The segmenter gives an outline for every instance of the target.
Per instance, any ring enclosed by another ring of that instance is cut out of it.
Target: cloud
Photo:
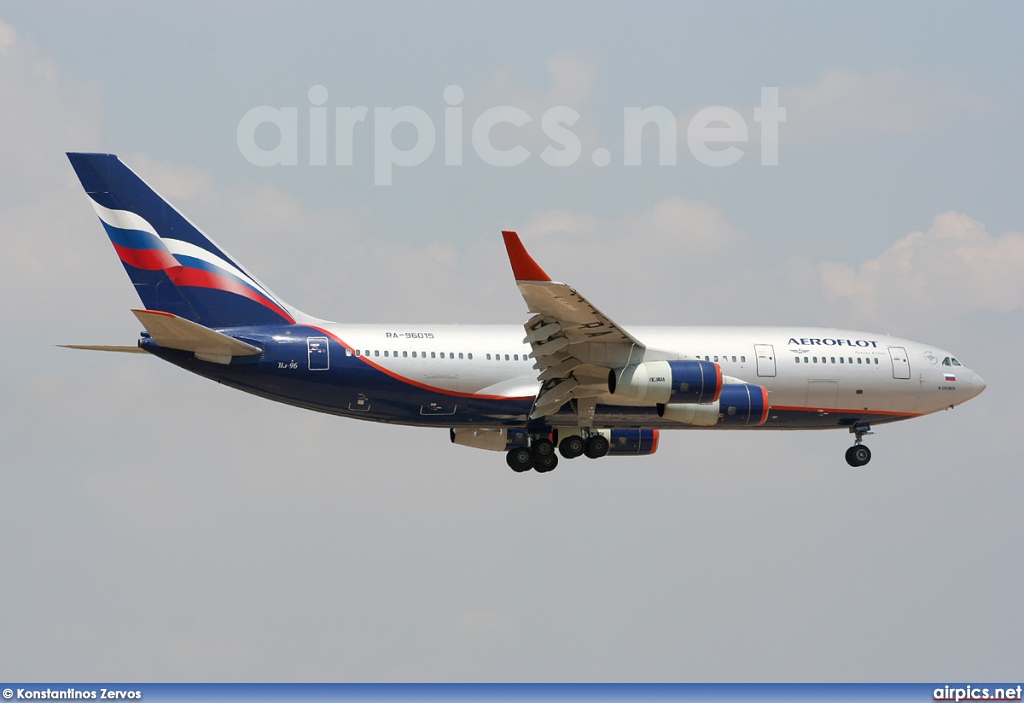
[[[896,68],[887,68],[870,73],[844,68],[834,68],[823,71],[815,83],[780,88],[780,106],[787,108],[787,122],[780,130],[781,138],[817,139],[845,134],[867,133],[889,135],[906,135],[926,131],[954,115],[959,117],[983,108],[983,101],[979,96],[947,78],[940,81]]]
[[[888,68],[869,73],[847,68],[833,68],[822,71],[814,83],[778,87],[778,106],[786,111],[786,117],[778,126],[778,139],[783,142],[824,139],[856,134],[897,135],[916,134],[930,130],[951,119],[966,119],[985,110],[985,102],[978,94],[964,87],[955,79],[919,75],[902,69]],[[724,106],[737,111],[746,123],[748,144],[760,144],[760,126],[754,118],[756,105]],[[676,115],[678,149],[686,149],[688,127],[699,111],[711,106],[700,106]],[[656,129],[649,127],[642,132],[642,141],[648,144],[660,138]],[[656,156],[653,152],[645,159],[654,162]],[[745,150],[743,142],[736,147]]]
[[[657,202],[650,209],[613,221],[603,219],[591,213],[557,209],[538,213],[523,228],[524,238],[531,239],[554,235],[577,243],[583,241],[590,246],[613,246],[648,247],[672,246],[689,253],[703,254],[721,252],[743,238],[738,229],[730,223],[719,209],[707,202],[674,195]]]
[[[0,54],[6,54],[9,48],[15,44],[17,40],[17,35],[15,29],[10,25],[6,23],[0,17]]]
[[[545,62],[546,86],[530,85],[511,69],[505,68],[498,71],[486,82],[468,88],[466,92],[465,113],[466,133],[470,133],[475,120],[486,110],[505,105],[523,110],[532,120],[521,127],[498,123],[490,132],[490,142],[496,149],[507,150],[519,144],[536,156],[549,145],[561,152],[562,147],[546,134],[542,124],[543,114],[553,107],[566,106],[579,113],[579,119],[570,129],[582,142],[584,154],[602,143],[599,130],[589,108],[589,103],[597,72],[594,62],[575,51],[565,51],[548,58]],[[582,163],[590,161],[583,157]]]
[[[878,256],[863,262],[857,267],[835,262],[820,262],[817,266],[822,291],[829,301],[838,305],[850,316],[862,318],[883,315],[901,316],[923,314],[939,317],[961,315],[976,311],[1007,313],[1024,306],[1024,233],[1009,232],[996,236],[989,233],[984,224],[961,213],[951,211],[937,215],[928,231],[913,232],[900,239]]]

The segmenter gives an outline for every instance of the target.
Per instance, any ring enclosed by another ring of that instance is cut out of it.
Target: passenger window
[[[835,357],[831,357],[831,363],[835,364],[836,362],[836,361]]]
[[[346,356],[351,357],[353,354],[352,350],[348,348],[346,348],[345,353],[346,351]]]
[[[704,359],[706,360],[704,361],[710,361],[710,359],[708,355],[705,355]]]
[[[434,355],[436,354],[435,352],[431,352],[431,355],[430,355],[432,359],[437,357]]]
[[[513,357],[515,361],[517,361],[519,360],[519,356],[518,354],[514,354]]]
[[[491,355],[492,354],[488,353],[486,355],[486,360],[491,360]]]
[[[360,357],[360,350],[356,349],[355,351],[355,355],[357,358]]]
[[[375,357],[379,357],[380,356],[379,351],[380,350],[374,350],[374,355]]]
[[[467,356],[468,359],[471,360],[473,359],[473,357],[472,353],[468,353]]]
[[[740,359],[741,363],[745,363],[745,356],[741,356]]]
[[[389,356],[389,354],[387,350],[384,351],[384,356],[387,357]]]
[[[799,357],[795,357],[796,364],[800,362],[800,358]]]
[[[718,362],[719,360],[719,358],[716,354],[714,357],[714,362]]]
[[[510,360],[510,358],[509,354],[505,354],[504,357],[505,360],[508,361]]]
[[[804,363],[809,363],[809,357],[805,356],[804,359]]]
[[[876,358],[878,357],[874,358],[874,364],[876,364],[876,366],[879,362],[878,363],[878,358]]]
[[[732,356],[732,362],[734,362],[734,364],[737,360],[736,356]]]
[[[816,356],[812,358],[814,363],[818,363],[818,359]]]
[[[843,357],[839,357],[839,361],[841,365],[842,364],[845,363],[845,359]]]
[[[860,364],[862,363],[862,357],[857,357],[857,363]]]
[[[461,351],[458,355],[459,360],[460,359],[463,359],[463,354]]]
[[[848,363],[852,364],[853,362],[853,358],[848,358]]]
[[[407,351],[403,351],[402,354],[403,358],[408,358],[408,353]]]

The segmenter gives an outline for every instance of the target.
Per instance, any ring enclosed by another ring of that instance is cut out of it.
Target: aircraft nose
[[[977,373],[973,373],[973,382],[972,384],[976,396],[986,389],[987,386],[984,380]]]

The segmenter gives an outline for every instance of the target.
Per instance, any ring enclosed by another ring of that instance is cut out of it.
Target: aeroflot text
[[[878,342],[874,340],[858,340],[827,338],[790,338],[788,345],[800,345],[811,346],[815,345],[832,346],[843,346],[867,348],[877,348]]]

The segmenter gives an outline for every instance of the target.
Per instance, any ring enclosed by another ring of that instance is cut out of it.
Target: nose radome
[[[973,388],[976,394],[980,394],[987,386],[983,379],[977,373],[973,373]]]

